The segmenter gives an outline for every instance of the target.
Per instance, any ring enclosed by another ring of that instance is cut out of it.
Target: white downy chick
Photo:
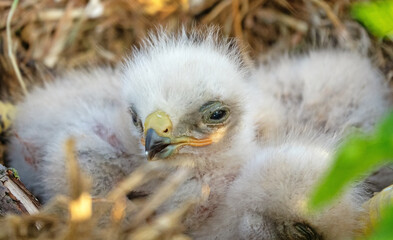
[[[215,216],[200,229],[193,233],[196,239],[247,239],[272,240],[276,239],[313,240],[331,240],[352,239],[355,233],[361,226],[358,217],[362,210],[361,205],[365,199],[362,184],[351,188],[336,201],[320,213],[312,213],[308,211],[306,206],[310,192],[329,166],[336,142],[334,137],[321,135],[317,137],[312,134],[298,134],[294,133],[278,142],[270,145],[256,152],[255,156],[245,165],[229,190],[225,201],[218,209]]]
[[[18,105],[16,118],[13,125],[14,133],[8,147],[8,154],[10,165],[18,170],[21,179],[30,190],[44,202],[57,193],[67,194],[68,190],[66,177],[64,144],[69,137],[75,138],[77,145],[77,151],[81,167],[93,177],[93,195],[100,196],[110,190],[116,182],[131,172],[139,163],[136,159],[143,159],[143,153],[139,149],[139,140],[131,136],[133,128],[131,117],[119,93],[121,86],[120,73],[110,68],[97,68],[89,70],[71,72],[55,79],[53,83],[48,83],[42,88],[38,88],[29,93],[23,102]]]
[[[340,134],[346,133],[353,128],[369,131],[391,105],[391,100],[388,96],[390,92],[387,83],[377,69],[371,63],[369,59],[355,52],[337,49],[325,49],[323,50],[311,50],[307,53],[293,56],[286,55],[259,67],[252,75],[251,82],[257,85],[265,94],[269,94],[280,101],[285,110],[285,114],[288,126],[311,126],[319,131]]]
[[[170,166],[176,167],[181,166],[190,167],[193,171],[190,177],[163,207],[165,209],[177,207],[181,201],[200,194],[202,185],[207,185],[211,188],[208,200],[200,205],[187,218],[186,225],[195,228],[213,214],[214,209],[221,202],[229,183],[233,181],[243,163],[257,146],[255,120],[257,115],[264,122],[263,131],[266,137],[279,126],[280,108],[275,99],[258,92],[245,80],[248,75],[247,69],[243,66],[240,55],[232,42],[219,41],[215,31],[202,34],[195,32],[188,36],[184,33],[176,37],[160,34],[151,38],[142,51],[136,52],[132,59],[125,62],[123,73],[125,100],[131,108],[134,122],[140,131],[138,137],[144,138],[146,155],[150,160],[163,159]],[[265,101],[256,101],[260,96]]]
[[[340,49],[324,49],[322,50],[311,50],[306,53],[298,55],[284,55],[272,61],[267,65],[261,65],[252,73],[251,82],[257,85],[260,90],[281,102],[286,120],[285,126],[289,129],[313,128],[324,133],[330,133],[339,136],[345,136],[354,131],[359,130],[368,132],[372,130],[374,126],[392,106],[392,96],[391,91],[385,79],[375,66],[371,63],[370,59],[356,52]],[[393,183],[393,172],[391,168],[385,166],[376,175],[366,180],[370,192],[379,191]]]
[[[320,214],[309,215],[304,207],[309,193],[329,165],[331,156],[338,143],[337,139],[343,136],[354,127],[363,130],[370,131],[374,125],[390,107],[389,88],[378,71],[374,68],[368,59],[356,53],[334,50],[316,50],[304,55],[290,57],[285,56],[264,66],[260,66],[252,75],[250,84],[256,84],[265,94],[269,94],[280,101],[285,111],[286,121],[276,136],[274,144],[270,140],[263,142],[264,145],[246,165],[229,190],[225,202],[218,209],[213,217],[200,229],[192,233],[198,239],[349,239],[360,227],[357,217],[362,211],[361,205],[368,196],[366,191],[367,185],[363,184],[352,188],[337,202]],[[286,130],[290,136],[281,137]]]
[[[207,201],[197,208],[194,215],[188,218],[189,225],[195,226],[211,215],[229,184],[235,177],[242,163],[253,150],[256,145],[254,120],[257,113],[259,118],[266,118],[264,124],[266,133],[277,128],[279,106],[274,107],[274,99],[257,95],[265,100],[260,102],[254,100],[257,93],[246,82],[247,71],[242,65],[240,57],[232,43],[218,40],[216,33],[210,30],[200,35],[197,32],[188,37],[184,32],[179,35],[170,35],[160,32],[146,41],[141,50],[135,50],[133,55],[126,60],[121,70],[97,69],[87,72],[76,72],[57,79],[54,83],[48,83],[45,88],[36,90],[29,94],[19,106],[14,128],[15,134],[9,146],[10,165],[18,170],[24,183],[45,201],[51,198],[54,194],[68,192],[65,177],[63,144],[70,136],[76,139],[79,164],[93,179],[93,196],[102,196],[139,164],[147,162],[146,158],[153,160],[163,159],[171,170],[181,165],[192,168],[192,174],[176,194],[162,207],[165,209],[177,207],[182,200],[199,195],[201,186],[205,184],[210,185],[211,193]],[[154,187],[150,185],[138,190],[150,193]]]

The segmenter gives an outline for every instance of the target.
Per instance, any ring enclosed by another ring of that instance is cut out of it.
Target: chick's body
[[[229,189],[226,197],[212,218],[198,231],[194,233],[197,239],[260,239],[264,240],[279,239],[306,239],[315,240],[352,239],[361,226],[358,218],[362,212],[361,205],[365,199],[365,194],[361,185],[351,188],[340,198],[322,212],[314,213],[308,211],[307,202],[311,191],[330,164],[337,141],[335,137],[312,133],[312,131],[304,131],[300,133],[292,132],[278,142],[272,143],[256,152],[254,157],[249,160]]]
[[[260,65],[251,77],[251,82],[257,85],[260,90],[278,100],[283,108],[287,126],[314,128],[319,131],[337,134],[342,134],[352,128],[358,128],[362,130],[370,131],[375,124],[392,104],[389,98],[389,87],[380,73],[372,64],[368,58],[357,53],[338,49],[324,49],[322,50],[312,50],[307,53],[293,56],[285,55],[265,65]]]
[[[374,125],[388,109],[390,105],[389,90],[381,75],[372,65],[368,59],[356,53],[336,50],[315,50],[306,54],[289,57],[284,56],[269,64],[260,66],[252,74],[250,82],[261,91],[277,100],[283,110],[285,118],[280,120],[281,126],[274,137],[266,139],[249,159],[227,192],[226,197],[212,218],[197,231],[193,232],[193,236],[199,239],[352,239],[362,224],[357,220],[363,210],[361,206],[368,196],[368,185],[362,184],[352,187],[338,200],[321,213],[312,214],[307,211],[306,205],[310,192],[331,163],[335,150],[351,128],[371,131]],[[392,177],[381,185],[392,184]]]
[[[76,140],[80,166],[93,178],[93,191],[94,195],[100,196],[112,188],[113,184],[129,173],[143,160],[144,156],[142,149],[138,145],[137,138],[133,137],[128,129],[134,128],[126,106],[119,95],[120,77],[118,72],[109,68],[98,68],[90,70],[72,72],[59,78],[53,83],[49,83],[43,88],[36,89],[27,96],[24,102],[18,105],[17,117],[14,123],[14,133],[9,146],[10,165],[18,170],[23,182],[30,189],[45,202],[56,193],[67,193],[64,144],[67,139],[72,137]]]

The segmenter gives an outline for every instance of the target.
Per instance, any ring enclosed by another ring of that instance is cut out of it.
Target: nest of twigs
[[[15,102],[23,98],[24,91],[49,80],[60,71],[92,65],[115,64],[132,51],[132,46],[138,44],[150,30],[155,29],[157,25],[165,25],[168,31],[175,31],[179,26],[218,25],[224,36],[238,38],[247,61],[264,60],[278,52],[321,46],[326,44],[355,49],[370,55],[389,81],[393,75],[393,45],[391,41],[373,38],[361,25],[351,18],[349,11],[352,1],[348,0],[162,0],[92,0],[88,1],[72,0],[21,0],[10,15],[12,6],[18,1],[8,0],[1,0],[0,8],[0,100]],[[104,199],[91,199],[86,182],[81,176],[72,159],[72,146],[69,151],[71,191],[70,197],[59,197],[43,209],[38,215],[28,216],[9,216],[0,220],[0,239],[187,239],[182,233],[181,220],[196,199],[191,200],[173,212],[153,217],[154,211],[181,182],[186,173],[180,172],[171,177],[163,188],[170,191],[160,191],[145,201],[138,208],[133,202],[124,202],[124,196],[141,182],[137,182],[138,174],[147,174],[158,169],[141,168]],[[80,206],[92,206],[92,211],[76,216],[75,210]]]
[[[290,0],[151,0],[93,0],[87,1],[67,0],[44,0],[36,1],[24,0],[19,3],[9,23],[11,42],[7,42],[7,17],[14,0],[2,0],[0,4],[0,74],[2,100],[18,100],[21,96],[21,88],[8,55],[8,49],[11,48],[28,89],[33,85],[41,82],[60,70],[99,64],[115,64],[146,36],[147,32],[159,25],[165,25],[169,31],[175,30],[181,25],[190,26],[212,24],[220,26],[224,35],[238,38],[247,51],[247,55],[252,59],[261,54],[269,54],[285,50],[300,48],[306,45],[319,45],[325,42],[341,44],[371,49],[376,63],[390,79],[392,74],[390,70],[393,53],[392,42],[375,39],[368,35],[362,26],[350,18],[349,9],[352,1],[344,0]]]

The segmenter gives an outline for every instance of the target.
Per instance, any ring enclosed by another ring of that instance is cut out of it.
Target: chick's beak
[[[145,133],[144,131],[145,139],[142,139],[142,143],[144,143],[145,147],[145,152],[148,160],[153,160],[154,158],[163,159],[167,158],[173,154],[182,146],[188,145],[193,146],[204,146],[208,145],[212,143],[212,139],[208,138],[202,139],[198,139],[191,137],[187,136],[175,137],[172,134],[172,123],[169,117],[165,112],[161,111],[156,111],[148,116],[145,121],[144,125]]]
[[[156,131],[152,128],[149,128],[146,133],[145,140],[145,152],[148,159],[151,160],[156,156],[161,158],[165,158],[171,155],[174,149],[169,147],[171,143],[171,142],[170,138],[166,137],[159,136]]]

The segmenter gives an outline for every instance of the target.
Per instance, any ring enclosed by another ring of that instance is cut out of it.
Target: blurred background
[[[181,26],[193,26],[218,25],[224,36],[238,38],[246,60],[265,60],[279,52],[296,50],[327,45],[354,48],[371,57],[388,79],[392,79],[392,70],[393,45],[390,39],[370,33],[354,15],[353,7],[356,1],[344,0],[191,0],[92,0],[88,1],[74,0],[23,0],[19,2],[11,0],[0,0],[0,100],[14,102],[22,97],[21,87],[16,78],[15,69],[11,63],[8,52],[11,48],[28,90],[33,85],[42,83],[44,79],[48,80],[59,71],[93,65],[115,64],[132,51],[133,46],[137,46],[149,31],[160,25],[166,26],[168,31],[176,30]],[[18,3],[12,17],[8,17],[12,4]],[[7,28],[10,34],[11,42],[7,42]],[[7,27],[7,16],[10,25]]]

